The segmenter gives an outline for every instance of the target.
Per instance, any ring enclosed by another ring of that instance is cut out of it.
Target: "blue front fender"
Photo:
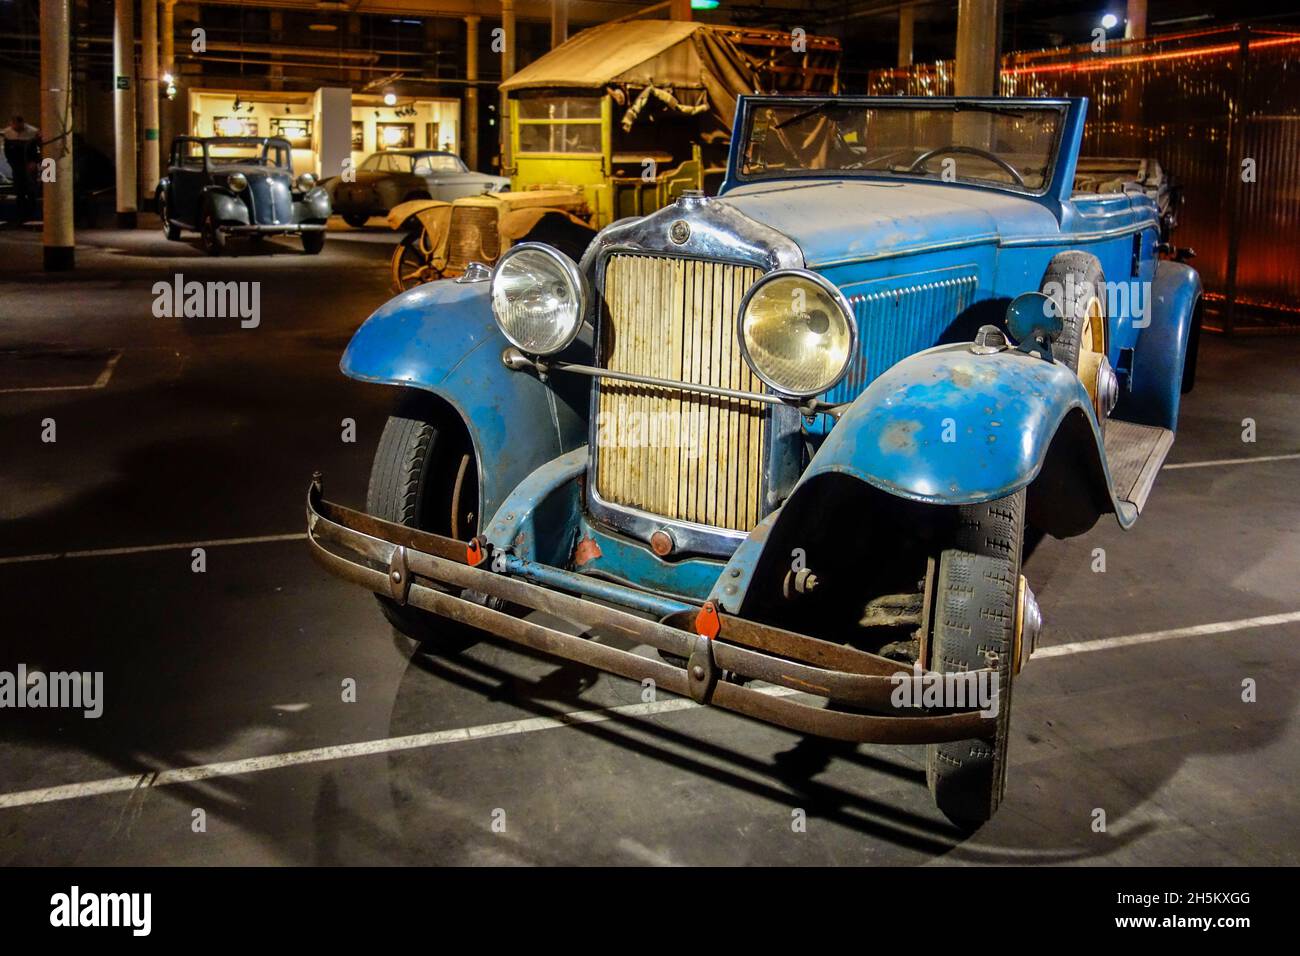
[[[363,381],[416,388],[440,397],[453,408],[465,424],[477,455],[480,475],[480,516],[491,517],[512,490],[539,466],[586,443],[590,380],[582,376],[559,375],[544,383],[532,372],[507,370],[500,355],[509,344],[495,325],[486,282],[463,283],[447,280],[422,285],[401,294],[384,304],[356,331],[339,365],[346,376]],[[589,354],[564,355],[577,363],[590,361]],[[590,347],[575,342],[576,354]]]
[[[903,360],[876,379],[856,400],[831,431],[801,479],[801,486],[822,473],[846,473],[888,493],[913,500],[944,505],[972,504],[1003,498],[1027,486],[1039,473],[1050,444],[1067,415],[1077,409],[1091,425],[1093,448],[1107,484],[1106,491],[1122,524],[1131,523],[1130,514],[1114,500],[1090,398],[1076,375],[1064,366],[1015,349],[978,356],[965,344],[936,347]]]

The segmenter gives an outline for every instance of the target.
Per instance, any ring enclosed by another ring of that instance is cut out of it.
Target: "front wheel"
[[[441,277],[441,273],[434,265],[430,256],[425,253],[421,236],[418,232],[404,238],[394,249],[390,264],[390,272],[393,292],[402,292],[426,282],[433,281]]]
[[[180,240],[182,230],[170,220],[166,190],[160,188],[156,197],[156,207],[161,220],[164,236],[170,241]]]
[[[365,226],[370,218],[368,214],[352,212],[350,213],[343,213],[342,216],[346,224],[354,228],[361,228]]]
[[[956,528],[946,549],[940,554],[934,620],[928,659],[929,669],[941,674],[990,668],[996,673],[997,713],[988,719],[989,731],[978,739],[927,745],[927,782],[938,808],[958,826],[971,831],[990,818],[999,806],[1005,789],[1011,700],[1023,540],[1025,496],[1024,490],[990,503],[959,507]]]
[[[202,243],[204,250],[208,255],[215,256],[223,255],[227,248],[227,236],[221,231],[220,226],[211,208],[207,208],[204,212],[200,230]]]
[[[478,533],[478,471],[473,449],[461,423],[446,409],[424,405],[411,405],[388,418],[375,454],[366,499],[366,511],[380,519],[467,541]],[[408,605],[399,605],[387,597],[377,596],[381,609],[396,630],[419,643],[423,649],[462,650],[478,642],[476,630]]]
[[[306,231],[301,234],[302,243],[305,254],[312,255],[317,255],[322,251],[326,240],[326,235],[324,230],[318,231]]]

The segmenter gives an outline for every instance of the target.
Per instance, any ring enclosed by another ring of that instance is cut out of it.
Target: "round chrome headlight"
[[[842,379],[854,354],[857,330],[851,307],[839,289],[818,274],[805,270],[781,270],[767,274],[751,286],[740,304],[739,335],[742,353],[757,376],[775,390],[788,397],[807,398],[829,390]]]
[[[248,181],[245,175],[236,171],[228,177],[227,183],[229,187],[235,191],[244,191],[248,186]]]
[[[501,257],[493,273],[490,286],[492,308],[498,325],[505,337],[524,352],[535,355],[549,355],[563,350],[574,340],[580,329],[588,300],[586,280],[574,262],[558,250],[540,243],[529,242],[514,246]]]
[[[311,172],[304,172],[297,177],[297,185],[299,190],[305,192],[311,190],[316,184],[316,178]]]

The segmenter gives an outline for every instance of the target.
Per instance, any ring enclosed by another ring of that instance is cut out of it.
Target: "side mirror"
[[[1050,342],[1063,330],[1063,319],[1055,301],[1041,292],[1026,292],[1014,298],[1008,306],[1006,314],[1006,324],[1008,331],[1022,350],[1037,353],[1051,360]]]

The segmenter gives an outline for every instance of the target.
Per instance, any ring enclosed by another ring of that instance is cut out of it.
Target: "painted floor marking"
[[[194,783],[214,778],[253,773],[293,766],[424,748],[472,740],[506,736],[605,721],[620,717],[648,717],[703,707],[690,699],[676,697],[658,701],[573,712],[551,717],[539,717],[289,752],[131,775],[37,789],[0,794],[0,809],[49,803],[145,788]],[[1300,611],[1052,646],[1035,651],[1034,658],[1051,658],[1098,650],[1117,648],[1179,638],[1229,633],[1249,629],[1300,622]],[[760,692],[783,698],[800,692],[785,687],[761,687]]]
[[[1057,657],[1079,653],[1145,644],[1174,639],[1227,633],[1255,628],[1300,622],[1300,612],[1290,612],[1280,614],[1205,624],[1145,633],[1086,641],[1075,642],[1040,648],[1034,651],[1033,659]]]
[[[127,555],[172,550],[189,550],[200,547],[205,548],[302,540],[308,538],[305,532],[208,540],[188,542],[100,549],[95,549],[0,557],[0,565],[49,561],[53,560]]]
[[[94,382],[89,384],[50,386],[37,386],[0,388],[0,394],[31,393],[102,389],[107,385],[122,354],[120,350],[114,352],[107,360],[105,365]]]
[[[1293,460],[1300,459],[1300,453],[1291,453],[1291,454],[1210,460],[1165,464],[1162,470],[1168,470],[1258,463],[1265,462]]]

